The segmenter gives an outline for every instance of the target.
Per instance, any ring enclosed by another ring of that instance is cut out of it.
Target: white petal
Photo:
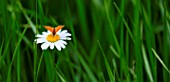
[[[47,35],[49,33],[45,32],[42,32],[43,35]]]
[[[51,43],[50,45],[50,49],[54,49],[54,43]]]
[[[59,41],[58,40],[58,43],[64,50],[65,46],[65,45]]]
[[[37,40],[36,38],[36,42],[37,44],[47,42],[46,39],[42,38],[38,38]]]
[[[45,50],[49,47],[50,43],[48,42],[46,42],[41,45],[42,50]]]
[[[52,34],[49,30],[46,32],[42,32],[43,36],[45,36],[45,37],[50,34]]]
[[[36,37],[41,38],[46,36],[38,34],[34,37]]]
[[[67,45],[66,41],[60,40],[58,41],[62,43],[66,45]]]
[[[59,35],[61,39],[62,38],[66,38],[67,37],[63,35]]]
[[[69,37],[67,37],[67,40],[71,40],[71,38]]]
[[[47,33],[49,34],[53,33],[52,32],[48,30]]]
[[[60,51],[61,51],[61,47],[58,43],[58,42],[53,43],[55,44],[56,48]]]
[[[71,36],[71,34],[69,33],[63,33],[65,34],[61,34],[58,36],[63,37]]]
[[[62,31],[61,31],[59,35],[61,35],[68,32],[66,31],[68,30],[64,30]]]
[[[69,37],[60,37],[61,40],[71,40],[71,38]]]
[[[72,34],[68,33],[63,34],[66,36],[72,36],[70,35]]]
[[[60,30],[55,34],[60,34],[61,30],[60,28]]]

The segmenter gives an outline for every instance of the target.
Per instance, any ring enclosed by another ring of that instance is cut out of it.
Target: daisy
[[[55,46],[60,52],[63,47],[63,49],[67,46],[64,46],[68,44],[67,43],[65,40],[71,40],[70,36],[72,35],[66,31],[68,30],[63,30],[62,32],[62,28],[65,26],[60,26],[62,25],[58,26],[55,28],[53,28],[49,26],[44,26],[47,30],[47,32],[42,32],[42,36],[41,34],[37,34],[36,36],[37,40],[36,38],[35,40],[37,44],[42,43],[41,47],[43,51],[44,50],[46,50],[49,46],[51,50],[54,49]]]

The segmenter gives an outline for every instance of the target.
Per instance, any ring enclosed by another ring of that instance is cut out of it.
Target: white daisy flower
[[[66,47],[67,43],[65,40],[71,40],[70,36],[72,35],[66,31],[68,30],[65,30],[61,31],[61,29],[65,26],[59,26],[55,28],[51,28],[50,26],[43,26],[49,31],[45,32],[42,32],[42,36],[41,34],[37,34],[36,36],[37,40],[36,38],[35,40],[37,44],[42,43],[41,47],[43,51],[44,50],[46,50],[49,46],[51,50],[54,49],[55,46],[60,52],[62,48],[64,49]]]

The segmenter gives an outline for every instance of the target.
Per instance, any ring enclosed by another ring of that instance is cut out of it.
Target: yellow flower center
[[[56,34],[56,35],[51,34],[46,37],[47,41],[51,42],[55,42],[59,40],[60,38],[60,36]]]

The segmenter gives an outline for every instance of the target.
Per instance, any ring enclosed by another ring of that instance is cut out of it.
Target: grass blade
[[[153,48],[152,49],[152,50],[155,56],[163,66],[167,71],[169,74],[170,72],[170,71],[161,59]]]
[[[110,48],[113,53],[114,53],[117,58],[121,58],[120,57],[119,55],[113,47],[111,44]]]
[[[79,56],[79,59],[83,66],[89,76],[89,78],[92,80],[90,81],[97,82],[97,80],[93,74],[89,67],[85,62],[81,55],[77,55]]]
[[[2,54],[2,50],[4,43],[4,39],[3,39],[1,44],[0,51],[0,59],[1,61]]]
[[[23,13],[25,17],[29,23],[33,32],[34,32],[35,35],[37,31],[36,32],[36,27],[35,26],[31,20],[26,13],[20,2],[17,2],[17,3],[19,7]]]
[[[146,72],[148,75],[150,79],[150,82],[154,82],[153,77],[151,71],[151,70],[148,59],[147,58],[145,48],[143,44],[142,46],[143,58],[145,66],[145,68],[147,72]]]
[[[42,60],[44,55],[44,50],[41,55],[40,59],[37,70],[36,77],[36,82],[37,82],[39,72],[41,65]]]
[[[111,81],[111,82],[115,82],[115,78],[112,72],[111,67],[110,67],[105,55],[105,54],[101,46],[99,41],[98,40],[98,44],[101,51],[103,55],[104,59],[104,60],[108,74]]]
[[[10,80],[11,72],[12,65],[15,58],[16,53],[18,49],[22,39],[27,29],[28,28],[25,28],[20,37],[17,44],[15,49],[13,55],[9,68],[7,76],[7,82],[11,81]]]

